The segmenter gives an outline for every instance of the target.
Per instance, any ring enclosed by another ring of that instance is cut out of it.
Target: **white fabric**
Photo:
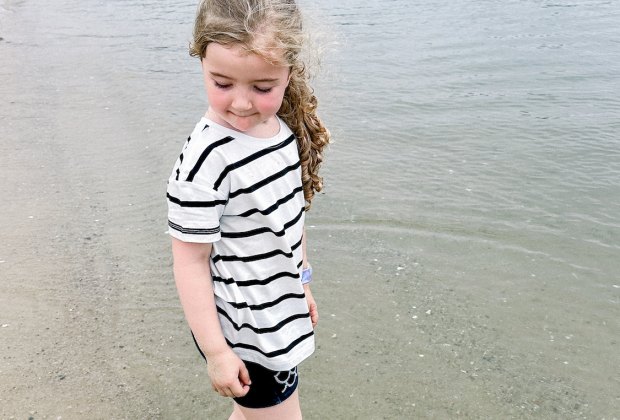
[[[269,139],[254,138],[226,128],[204,118],[195,127],[174,167],[168,183],[169,233],[177,239],[188,242],[214,243],[210,263],[217,306],[224,335],[233,349],[242,359],[257,363],[271,370],[288,370],[296,366],[314,351],[314,335],[300,279],[302,259],[301,243],[305,212],[297,143],[289,128],[280,120],[280,133]]]

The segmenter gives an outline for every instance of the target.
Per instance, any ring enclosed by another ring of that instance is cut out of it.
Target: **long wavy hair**
[[[294,0],[202,0],[199,4],[194,27],[193,40],[190,46],[190,55],[204,59],[208,44],[214,42],[223,45],[240,45],[250,53],[255,53],[275,64],[288,66],[290,70],[290,80],[284,95],[283,102],[277,114],[291,129],[296,136],[302,169],[302,182],[307,211],[316,192],[320,192],[323,187],[323,180],[318,174],[323,158],[323,151],[330,141],[330,134],[317,114],[317,99],[309,83],[309,75],[301,54],[305,38],[302,26],[301,14]]]

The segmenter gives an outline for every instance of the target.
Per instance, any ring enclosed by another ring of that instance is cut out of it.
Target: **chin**
[[[232,121],[228,124],[238,131],[245,132],[249,131],[257,127],[260,123],[251,117],[250,116],[249,121]]]
[[[233,124],[229,124],[231,127],[237,131],[245,133],[251,130],[256,127],[256,124],[245,125]]]

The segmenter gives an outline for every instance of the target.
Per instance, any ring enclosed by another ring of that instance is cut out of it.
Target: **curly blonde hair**
[[[190,46],[190,55],[204,59],[208,44],[214,42],[223,45],[241,45],[246,51],[257,54],[275,64],[288,66],[290,70],[290,80],[284,95],[283,102],[277,114],[291,129],[296,136],[301,163],[303,192],[308,211],[314,195],[323,189],[323,180],[318,174],[323,158],[323,151],[330,141],[330,134],[316,113],[317,99],[309,83],[309,75],[301,54],[305,36],[303,31],[301,14],[294,0],[202,0],[199,4],[194,27],[193,40]]]

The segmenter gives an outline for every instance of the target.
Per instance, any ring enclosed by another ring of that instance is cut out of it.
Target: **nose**
[[[248,110],[252,108],[252,104],[248,94],[245,92],[236,92],[236,93],[231,104],[232,108],[240,111],[244,111]]]

